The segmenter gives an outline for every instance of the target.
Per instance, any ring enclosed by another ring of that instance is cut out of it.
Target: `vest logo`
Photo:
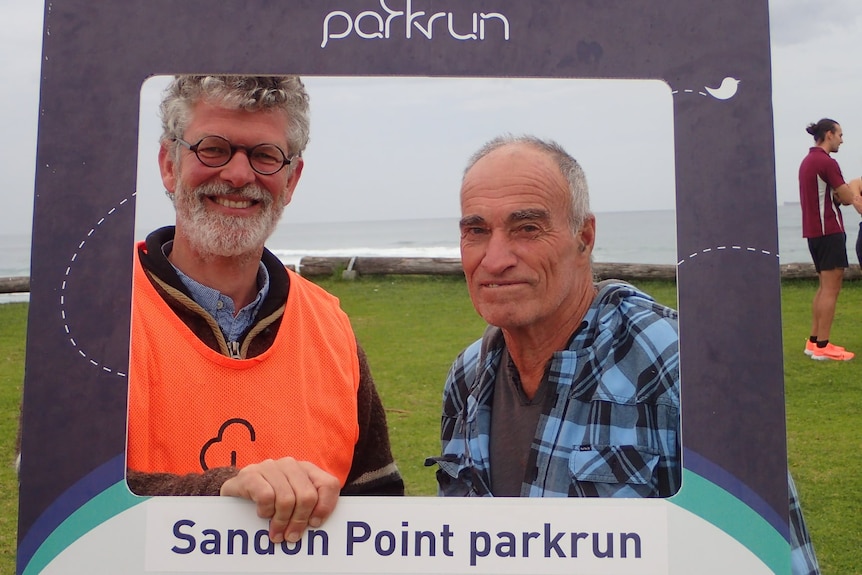
[[[458,40],[484,41],[487,34],[493,34],[508,41],[510,37],[509,21],[503,14],[495,12],[474,12],[470,14],[462,13],[456,16],[453,12],[438,12],[431,14],[421,10],[414,11],[413,0],[404,0],[404,10],[397,10],[389,7],[386,0],[379,0],[380,11],[366,10],[354,16],[344,11],[338,10],[327,13],[323,22],[323,36],[321,48],[325,48],[331,40],[342,39],[354,34],[360,38],[369,40],[388,39],[399,33],[403,25],[404,38],[412,39],[414,30],[431,41],[435,31]]]
[[[236,467],[245,465],[249,462],[243,462],[238,466],[237,452],[249,453],[250,444],[256,440],[256,433],[251,423],[244,419],[234,418],[224,422],[219,429],[217,435],[205,443],[200,452],[200,463],[203,471],[213,468],[231,466]]]

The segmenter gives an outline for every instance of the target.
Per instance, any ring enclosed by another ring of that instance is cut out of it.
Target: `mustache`
[[[240,188],[233,187],[223,182],[215,182],[201,185],[194,189],[194,195],[199,199],[210,196],[226,196],[239,197],[246,200],[256,201],[262,203],[267,206],[272,203],[273,199],[269,193],[259,186],[255,184],[248,184]]]

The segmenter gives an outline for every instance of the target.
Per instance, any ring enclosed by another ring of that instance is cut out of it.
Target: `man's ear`
[[[292,158],[290,166],[293,168],[291,173],[286,182],[282,197],[283,197],[283,206],[289,204],[292,198],[293,193],[299,181],[305,163],[301,157],[297,157],[293,159]]]
[[[164,143],[162,143],[159,150],[158,157],[160,172],[163,184],[168,193],[173,194],[176,188],[176,179],[177,181],[176,170],[177,166],[174,160],[174,155],[172,151],[168,149]]]
[[[578,232],[578,238],[579,242],[578,246],[580,253],[586,253],[589,257],[594,249],[596,229],[595,222],[595,217],[590,214],[585,220]]]

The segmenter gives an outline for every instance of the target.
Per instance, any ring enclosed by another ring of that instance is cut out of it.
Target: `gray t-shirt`
[[[496,496],[520,496],[522,484],[525,480],[529,456],[548,388],[548,377],[547,370],[533,399],[527,398],[521,386],[519,374],[506,349],[503,348],[494,388],[491,422],[490,445],[490,469],[491,491]]]

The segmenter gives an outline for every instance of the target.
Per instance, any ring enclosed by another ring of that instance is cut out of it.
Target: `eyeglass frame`
[[[295,154],[289,156],[278,146],[274,144],[264,142],[251,147],[236,145],[232,143],[226,138],[216,135],[203,136],[196,144],[191,144],[183,139],[178,137],[173,138],[174,141],[182,145],[194,153],[199,162],[206,167],[217,168],[227,165],[232,159],[238,150],[244,151],[248,159],[249,164],[253,171],[261,175],[273,175],[279,172],[286,166],[291,164],[291,162],[296,156]],[[208,138],[217,138],[225,142],[230,150],[230,154],[224,162],[219,164],[213,165],[204,161],[199,155],[198,150],[201,143]],[[271,172],[265,172],[256,168],[252,160],[254,150],[262,146],[271,146],[278,150],[283,156],[282,164],[275,170]]]

